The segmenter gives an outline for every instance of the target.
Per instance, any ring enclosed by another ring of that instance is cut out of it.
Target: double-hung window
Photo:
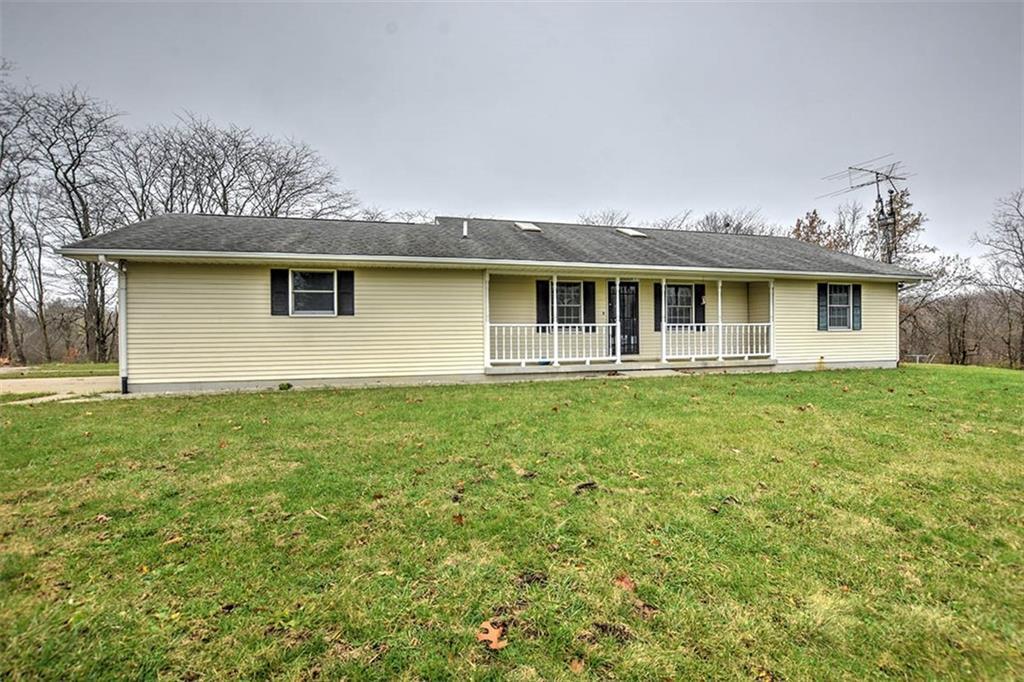
[[[670,284],[665,286],[666,292],[666,311],[668,324],[692,324],[694,320],[694,287],[690,284],[684,285]]]
[[[558,324],[583,324],[583,290],[582,282],[558,282],[556,296],[557,320]]]
[[[332,270],[291,270],[290,275],[290,302],[292,315],[336,315],[337,294],[336,283],[336,272]]]
[[[847,330],[851,328],[851,284],[828,284],[828,330]]]

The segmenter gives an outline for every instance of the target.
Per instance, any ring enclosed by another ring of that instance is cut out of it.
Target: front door
[[[639,340],[639,295],[637,282],[621,282],[619,286],[619,311],[621,326],[620,341],[622,355],[634,355],[639,354],[640,347]],[[611,280],[608,284],[608,320],[614,324],[616,317],[615,302],[615,282]]]

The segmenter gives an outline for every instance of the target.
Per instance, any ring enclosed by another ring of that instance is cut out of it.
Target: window
[[[292,270],[290,283],[291,287],[291,315],[335,315],[337,298],[336,293],[336,271],[306,271]]]
[[[666,311],[668,324],[692,324],[694,319],[694,285],[671,285],[666,285]]]
[[[846,284],[828,284],[828,326],[829,330],[836,329],[845,330],[851,328],[851,286]]]
[[[556,302],[557,310],[557,323],[562,324],[583,324],[583,303],[582,282],[560,283],[557,287]]]

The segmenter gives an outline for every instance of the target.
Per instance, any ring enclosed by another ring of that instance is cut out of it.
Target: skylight
[[[615,228],[617,231],[627,236],[632,237],[641,238],[645,238],[648,236],[646,234],[637,230],[630,228],[624,227]]]
[[[540,232],[543,230],[536,225],[532,223],[526,222],[515,222],[515,224],[521,231],[536,232]]]

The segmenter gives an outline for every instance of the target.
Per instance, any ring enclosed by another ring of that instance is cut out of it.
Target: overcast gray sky
[[[969,234],[985,225],[995,199],[1022,185],[1023,12],[1021,4],[502,4],[24,4],[0,4],[1,53],[43,89],[77,83],[126,112],[129,125],[170,121],[183,110],[306,141],[317,147],[365,202],[387,208],[424,208],[433,212],[572,221],[580,211],[610,207],[629,209],[638,220],[681,212],[759,206],[767,219],[788,225],[813,206],[830,214],[837,201],[814,199],[834,187],[820,178],[851,163],[892,152],[918,174],[909,181],[917,206],[930,216],[929,238],[947,250],[969,253]]]

